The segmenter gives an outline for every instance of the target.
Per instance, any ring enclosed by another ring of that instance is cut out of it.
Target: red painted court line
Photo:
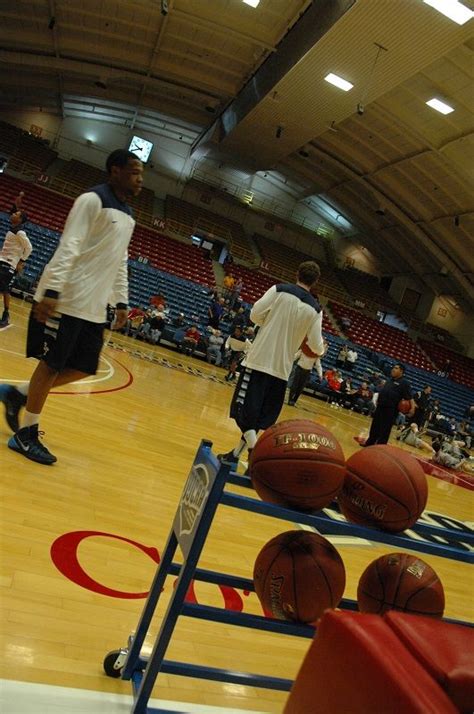
[[[439,479],[467,489],[468,490],[474,490],[474,477],[464,472],[451,469],[447,469],[437,464],[434,464],[421,458],[415,457],[422,467],[425,473]]]
[[[133,376],[129,369],[118,360],[112,356],[108,355],[108,359],[114,361],[125,371],[128,376],[127,382],[121,385],[107,389],[97,390],[87,390],[71,392],[65,391],[52,391],[51,394],[58,395],[76,396],[77,395],[91,394],[93,395],[98,394],[109,393],[119,391],[124,389],[130,386],[133,382]]]

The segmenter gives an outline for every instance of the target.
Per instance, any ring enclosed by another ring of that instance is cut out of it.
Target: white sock
[[[239,457],[245,448],[246,446],[246,441],[242,438],[237,446],[233,449],[233,453],[234,457],[239,458]]]
[[[25,409],[22,425],[22,427],[29,427],[35,425],[39,423],[40,414],[36,414],[29,412]]]
[[[16,386],[17,391],[19,391],[22,395],[27,396],[28,394],[29,386],[30,382],[26,382]]]
[[[257,434],[255,430],[252,429],[245,432],[244,431],[244,436],[248,449],[252,449],[255,447],[257,440]]]

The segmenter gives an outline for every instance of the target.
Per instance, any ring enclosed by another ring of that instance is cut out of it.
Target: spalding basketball
[[[340,445],[332,433],[321,425],[311,420],[289,420],[278,423],[266,430],[260,437],[251,453],[249,463],[250,473],[253,485],[259,496],[265,501],[305,511],[318,510],[329,504],[342,488],[345,472],[345,459]]]
[[[422,513],[426,505],[428,492],[426,477],[422,468],[416,459],[409,453],[389,445],[373,445],[356,452],[348,459],[346,475],[342,490],[338,497],[340,509],[349,521],[359,524],[373,526],[389,532],[399,532],[411,527]]]
[[[336,608],[342,597],[345,586],[345,568],[339,553],[329,541],[315,533],[297,530],[283,533],[270,540],[262,549],[257,557],[254,568],[254,581],[255,589],[265,612],[276,618],[306,623],[315,622],[327,608]]]
[[[410,400],[401,399],[398,405],[398,410],[400,413],[407,414],[411,411],[411,404]]]
[[[382,614],[388,610],[395,610],[436,617],[441,617],[444,611],[445,601],[443,586],[438,576],[432,567],[416,556],[403,553],[394,553],[377,558],[369,565],[361,576],[358,586],[357,597],[360,612]]]

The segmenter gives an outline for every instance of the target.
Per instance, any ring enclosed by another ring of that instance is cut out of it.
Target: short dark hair
[[[318,264],[314,261],[305,261],[299,265],[297,273],[298,280],[305,285],[311,286],[317,281],[320,276],[320,269]]]
[[[123,149],[117,149],[112,152],[108,157],[106,161],[106,170],[109,175],[113,166],[117,166],[123,168],[127,165],[130,159],[139,160],[137,156],[131,152],[127,150]]]
[[[395,367],[399,367],[401,371],[405,372],[405,366],[401,363],[396,363],[393,365],[393,369]]]

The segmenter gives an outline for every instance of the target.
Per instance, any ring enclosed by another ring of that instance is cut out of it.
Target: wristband
[[[127,304],[125,303],[117,303],[116,305],[116,309],[121,310],[127,310],[128,308]]]
[[[54,290],[48,289],[47,289],[44,294],[44,297],[49,298],[51,298],[57,300],[59,297],[59,292]]]

